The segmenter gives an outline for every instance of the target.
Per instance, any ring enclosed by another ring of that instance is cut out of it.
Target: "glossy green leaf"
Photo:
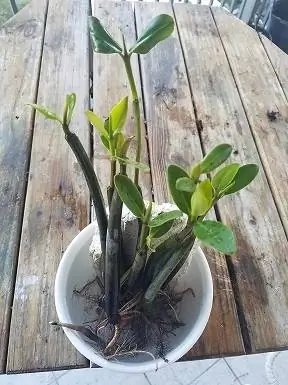
[[[116,188],[118,193],[120,197],[123,202],[134,215],[139,218],[143,219],[145,215],[145,211],[146,211],[143,199],[137,187],[130,178],[124,175],[117,174],[114,179]]]
[[[240,167],[240,164],[234,163],[235,164],[231,164],[224,167],[216,173],[212,180],[212,184],[217,194],[221,193],[228,185],[230,185],[234,178]]]
[[[231,194],[236,192],[242,189],[251,183],[257,175],[259,171],[259,167],[255,164],[248,164],[240,167],[234,178],[234,179],[230,186],[229,185],[227,189],[225,189],[225,195]]]
[[[144,31],[137,40],[134,46],[130,49],[130,53],[144,54],[148,53],[151,49],[161,41],[165,39],[171,35],[174,29],[174,21],[172,17],[166,14],[160,14],[153,19]]]
[[[116,132],[118,133],[114,134],[113,139],[114,147],[116,151],[116,154],[121,155],[121,151],[125,140],[124,135],[120,132]]]
[[[55,120],[62,124],[62,120],[54,113],[53,113],[45,108],[45,107],[35,104],[29,103],[28,105],[32,107],[38,112],[42,114],[46,118],[50,120]]]
[[[148,225],[150,227],[157,227],[161,226],[167,222],[174,221],[174,220],[179,218],[182,216],[182,212],[178,210],[174,210],[169,212],[164,212],[159,214],[151,220],[150,221]]]
[[[215,169],[228,159],[231,154],[232,150],[232,146],[228,144],[221,144],[217,146],[210,152],[204,157],[200,165],[201,173],[208,173],[214,170]]]
[[[220,222],[210,220],[206,220],[201,222],[196,222],[194,226],[193,231],[196,237],[205,244],[212,247],[218,251],[226,254],[230,254],[235,253],[237,249],[236,244],[236,240],[234,235],[232,231],[226,226]]]
[[[100,135],[100,140],[101,138],[102,143],[106,149],[110,152],[110,147],[109,140],[107,139],[108,138],[102,135]]]
[[[76,95],[75,93],[71,93],[66,96],[67,115],[66,118],[66,123],[69,127],[69,125],[71,121],[73,112],[75,107],[76,101]]]
[[[201,174],[201,164],[198,164],[194,166],[191,171],[191,178],[198,179]]]
[[[111,127],[113,132],[120,131],[123,127],[125,123],[127,117],[128,107],[128,97],[125,97],[119,101],[112,109],[109,115],[111,120],[112,127]]]
[[[121,47],[112,37],[105,29],[100,22],[99,19],[91,15],[88,19],[89,30],[93,48],[94,52],[102,53],[106,54],[121,53],[122,49]]]
[[[159,238],[166,234],[171,228],[173,226],[174,220],[173,220],[166,222],[161,225],[162,226],[154,227],[150,227],[149,233],[149,237],[152,238]]]
[[[113,159],[118,160],[118,161],[128,165],[130,165],[143,171],[144,172],[149,172],[150,170],[149,166],[145,164],[140,162],[136,162],[131,159],[124,157],[114,156]]]
[[[186,192],[178,190],[176,187],[177,180],[184,177],[189,178],[189,175],[180,167],[176,165],[169,165],[167,169],[167,175],[169,190],[174,202],[178,207],[181,211],[189,215],[190,214],[191,194],[191,193]]]
[[[194,192],[196,187],[196,183],[190,178],[186,177],[181,177],[183,178],[179,178],[176,182],[176,189],[180,191],[184,191],[192,193]]]
[[[206,214],[211,207],[213,202],[213,188],[209,179],[206,179],[198,184],[192,196],[191,201],[191,215],[194,219],[198,217]]]
[[[95,128],[98,131],[99,135],[103,136],[108,139],[108,134],[104,127],[104,121],[98,115],[93,112],[89,110],[88,109],[85,113],[89,121]]]

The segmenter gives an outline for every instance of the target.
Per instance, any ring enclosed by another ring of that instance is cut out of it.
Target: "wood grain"
[[[93,99],[94,111],[104,117],[106,117],[113,106],[116,103],[122,98],[131,94],[123,61],[119,55],[113,55],[93,54],[94,63],[93,72]],[[130,2],[101,2],[95,1],[94,12],[112,36],[122,45],[121,31],[124,35],[129,48],[136,40],[134,16],[132,5]],[[98,177],[104,187],[109,185],[110,171],[110,165],[108,160],[103,158],[105,151],[96,131],[94,137],[94,162]],[[142,116],[142,162],[149,164],[147,152],[147,148],[143,115],[141,88],[138,59],[135,54],[132,58],[132,67],[140,99],[140,104]],[[140,173],[140,182],[144,198],[149,200],[151,196],[151,177],[149,172],[147,173]],[[125,132],[129,136],[134,135],[135,131],[133,120],[132,101],[130,96],[129,106],[129,110]],[[133,159],[135,158],[136,148],[136,141],[133,141],[129,155]],[[128,172],[132,178],[135,171],[128,167]],[[103,191],[104,195],[106,199],[106,191]]]
[[[65,141],[61,127],[53,122],[45,120],[42,116],[36,115],[29,179],[23,224],[9,344],[7,372],[16,372],[88,366],[88,362],[74,348],[61,330],[55,330],[48,322],[57,318],[54,303],[54,282],[57,269],[62,254],[75,235],[86,226],[89,216],[89,196],[85,181],[75,157]],[[53,111],[61,112],[66,93],[76,91],[78,100],[71,127],[79,136],[85,147],[89,148],[89,127],[83,112],[89,105],[89,73],[87,20],[89,5],[88,1],[50,0],[49,5],[37,103],[48,106]],[[22,102],[28,102],[26,98]]]
[[[42,40],[43,36],[47,2],[43,1],[40,5],[33,1],[30,5],[7,22],[0,30],[0,75],[1,79],[0,96],[1,103],[0,114],[0,236],[0,360],[0,372],[5,371],[6,352],[8,344],[9,327],[13,290],[18,253],[24,202],[25,198],[26,174],[30,157],[33,115],[30,109],[25,106],[26,101],[35,101],[41,55]]]
[[[209,7],[186,6],[186,9],[175,5],[174,8],[179,29],[198,118],[202,123],[203,129],[201,134],[204,147],[206,151],[220,142],[227,142],[234,145],[233,162],[257,163],[260,167],[260,174],[250,186],[234,196],[224,198],[219,203],[220,218],[235,231],[238,241],[238,251],[236,255],[228,259],[236,296],[246,350],[255,352],[287,346],[288,340],[287,319],[288,315],[287,264],[287,240],[255,146],[243,106]],[[250,32],[254,35],[248,26],[221,11],[215,13],[217,22],[221,23],[220,33],[223,40],[233,39],[233,47],[237,50],[241,46],[241,54],[237,52],[237,62],[245,62],[246,69],[242,68],[244,77],[248,76],[252,78],[240,92],[245,104],[256,84],[257,70],[253,63],[254,55],[249,47],[255,43],[250,36]],[[257,54],[257,67],[262,70],[268,66],[266,57]],[[255,96],[250,100],[249,105],[261,103],[260,88]],[[228,59],[236,62],[231,44],[228,54]],[[255,110],[248,115],[254,121],[260,112]],[[266,79],[267,83],[276,83],[276,76],[271,73],[271,79]],[[270,144],[271,152],[276,154],[278,144]],[[279,165],[280,154],[273,160]],[[249,40],[246,34],[245,30],[249,30]],[[259,46],[261,43],[255,33]],[[254,47],[259,54],[259,47]],[[273,104],[273,88],[271,94]],[[243,76],[238,74],[238,79]],[[262,124],[265,124],[263,116]]]
[[[175,163],[187,168],[202,158],[202,154],[186,72],[177,32],[175,31],[172,37],[161,43],[148,54],[141,56],[141,63],[148,134],[154,193],[154,197],[157,202],[170,201],[166,180],[166,168],[168,164]],[[184,358],[185,360],[201,356],[210,356],[224,354],[243,353],[243,347],[233,294],[228,273],[225,257],[210,251],[206,251],[214,280],[214,299],[213,310],[209,322],[203,335],[194,347]],[[161,13],[173,14],[171,6],[167,4],[151,4],[137,3],[135,6],[137,31],[139,35],[144,28],[153,17]],[[183,7],[183,11],[187,12],[186,5],[181,4],[179,8]]]
[[[218,9],[214,9],[213,12],[232,69],[255,140],[264,167],[287,235],[288,231],[288,202],[287,198],[288,168],[282,166],[288,163],[288,138],[287,133],[288,111],[288,105],[283,91],[274,72],[273,68],[260,41],[258,36],[253,29],[249,28],[235,18]],[[269,118],[269,113],[276,117]]]
[[[286,100],[288,97],[288,55],[277,46],[270,40],[263,35],[261,33],[259,36],[266,51],[267,55],[268,55],[275,72],[282,87],[286,96]]]

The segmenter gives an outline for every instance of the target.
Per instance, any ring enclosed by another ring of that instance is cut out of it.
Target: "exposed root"
[[[115,325],[114,328],[114,334],[112,338],[105,348],[104,353],[105,354],[109,353],[110,350],[111,352],[118,339],[120,335],[120,329],[119,325]]]
[[[88,338],[95,342],[101,342],[102,344],[102,341],[92,330],[90,326],[86,327],[82,325],[78,325],[63,323],[55,321],[51,321],[50,324],[51,325],[55,326],[59,326],[71,329],[81,333],[87,337]]]

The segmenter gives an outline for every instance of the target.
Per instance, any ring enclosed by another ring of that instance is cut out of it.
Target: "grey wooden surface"
[[[188,4],[136,3],[134,12],[131,2],[97,2],[95,12],[117,37],[117,23],[132,39],[156,13],[166,12],[174,16],[178,27],[171,38],[133,63],[141,91],[144,136],[148,140],[144,155],[150,163],[151,174],[141,175],[146,196],[152,193],[158,202],[169,199],[164,173],[167,164],[173,161],[184,166],[197,159],[217,143],[225,141],[234,145],[233,160],[258,163],[261,170],[259,177],[248,189],[218,205],[216,214],[233,228],[237,235],[239,250],[235,258],[227,258],[207,250],[206,254],[213,272],[215,293],[213,311],[205,332],[195,346],[184,359],[258,352],[288,347],[287,202],[287,174],[288,154],[286,128],[288,117],[287,99],[288,59],[278,48],[241,22],[222,10]],[[55,315],[53,289],[55,275],[61,255],[73,237],[88,223],[90,207],[88,190],[75,159],[67,147],[60,129],[40,116],[34,116],[24,104],[32,101],[45,104],[60,111],[66,92],[76,92],[78,97],[77,109],[73,124],[85,147],[90,150],[101,179],[105,180],[109,167],[99,156],[101,148],[95,135],[91,144],[90,130],[83,113],[89,106],[90,73],[93,73],[94,109],[105,115],[115,101],[129,92],[125,78],[114,56],[93,55],[93,66],[89,64],[89,43],[87,31],[87,16],[90,12],[89,1],[50,0],[48,10],[45,1],[33,1],[0,29],[0,69],[2,84],[0,91],[2,106],[0,113],[0,213],[1,217],[0,246],[0,372],[18,372],[83,367],[89,364],[65,338],[62,331],[51,328],[48,323]]]

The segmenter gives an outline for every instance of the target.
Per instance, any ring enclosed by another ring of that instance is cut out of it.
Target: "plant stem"
[[[121,219],[122,213],[122,202],[116,190],[115,189],[111,201],[107,233],[105,261],[105,276],[104,280],[105,294],[105,310],[109,323],[113,324],[115,325],[118,321],[118,309],[119,301],[120,281],[119,266],[121,257],[122,247]]]
[[[72,150],[77,160],[80,165],[86,180],[91,196],[95,210],[99,230],[101,247],[102,251],[102,255],[105,255],[106,245],[106,238],[107,226],[108,222],[103,197],[98,180],[96,175],[92,164],[84,148],[77,135],[69,130],[68,125],[63,125],[63,129],[65,134],[65,138]]]
[[[116,174],[116,160],[113,160],[113,158],[110,162],[110,184],[107,189],[107,194],[108,204],[110,208],[112,198],[114,191],[114,178]]]
[[[141,131],[140,108],[139,99],[131,64],[131,56],[125,52],[122,56],[124,62],[127,75],[129,83],[132,96],[133,112],[135,124],[135,135],[137,143],[137,147],[135,161],[140,163],[141,159],[141,152],[142,140]],[[139,183],[139,169],[135,167],[134,182],[137,186]]]
[[[147,251],[146,240],[148,229],[148,224],[150,220],[151,216],[152,206],[152,202],[150,202],[147,208],[142,224],[139,241],[138,249],[130,271],[128,282],[128,289],[132,290],[134,285],[136,282],[141,272],[145,265],[147,256]]]

